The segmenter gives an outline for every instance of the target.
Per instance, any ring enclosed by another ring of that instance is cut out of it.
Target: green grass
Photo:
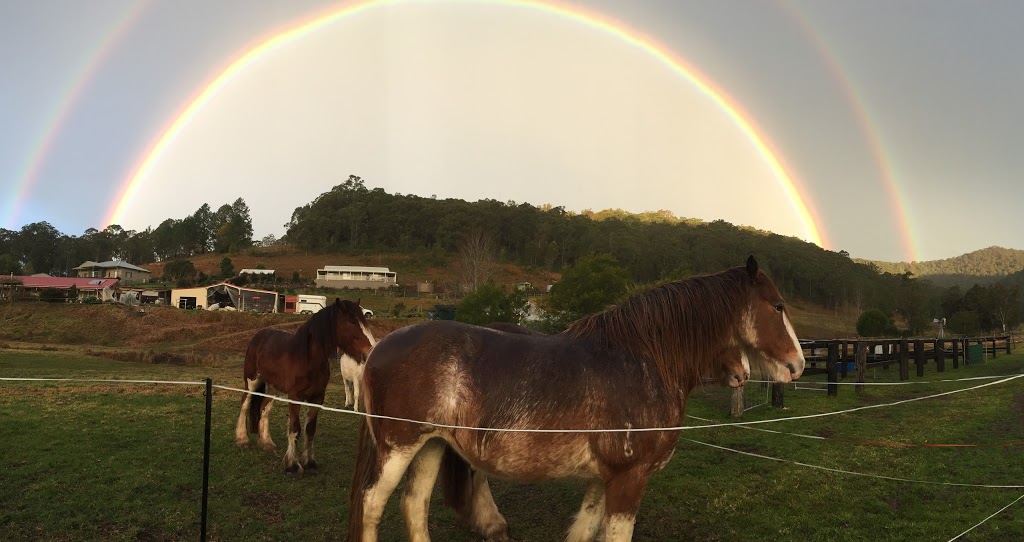
[[[202,465],[203,400],[201,387],[0,382],[0,529],[5,540],[194,540],[198,538]],[[653,477],[638,515],[634,540],[760,540],[948,540],[1023,494],[1024,489],[965,488],[892,481],[834,473],[742,455],[681,441],[670,466]],[[233,445],[240,396],[219,389],[214,396],[209,522],[211,540],[344,540],[357,419],[349,415],[322,413],[317,438],[320,474],[296,479],[282,474],[278,454]],[[854,471],[919,480],[1024,485],[1024,447],[894,448],[805,439],[729,427],[684,431],[681,437],[794,461]],[[993,443],[1024,440],[1024,379],[955,395],[819,419],[769,424],[761,428],[849,440],[921,443]],[[240,370],[230,367],[178,367],[122,362],[58,352],[0,351],[0,376],[200,380],[208,375],[220,384],[239,386]],[[508,520],[514,541],[561,540],[582,497],[580,481],[560,481],[528,485],[493,481],[496,502]],[[764,406],[747,412],[745,421],[825,412],[928,395],[984,382],[872,387],[862,397],[843,385],[838,397],[787,387],[785,411]],[[1024,505],[1021,501],[960,540],[1024,540]],[[932,363],[924,380],[1019,373],[1024,369],[1024,356],[1002,356],[988,363],[935,374]],[[696,389],[688,405],[690,414],[725,421],[728,408],[728,389]],[[475,539],[458,527],[435,493],[430,522],[433,540],[467,541]],[[381,540],[406,540],[395,492],[382,523]],[[286,410],[278,403],[272,414],[272,434],[283,448]],[[341,382],[336,375],[328,392],[328,405],[342,404]],[[876,381],[898,378],[897,368],[869,373]]]

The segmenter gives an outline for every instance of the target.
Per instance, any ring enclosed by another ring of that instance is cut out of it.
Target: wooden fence
[[[860,351],[864,353],[864,367],[888,370],[892,367],[899,369],[899,380],[905,381],[910,379],[910,364],[914,365],[917,377],[923,377],[926,364],[934,361],[936,371],[942,373],[949,367],[956,369],[963,365],[981,362],[987,357],[994,358],[1003,352],[1011,355],[1013,346],[1012,336],[1007,335],[997,336],[964,338],[863,339],[815,340],[802,342],[807,364],[803,376],[827,374],[827,395],[834,396],[838,395],[839,379],[846,379],[856,368],[856,354]],[[772,405],[781,408],[784,402],[784,384],[772,384]]]

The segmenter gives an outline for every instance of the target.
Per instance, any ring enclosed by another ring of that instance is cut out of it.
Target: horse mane
[[[665,283],[646,292],[634,296],[622,303],[573,322],[564,333],[575,338],[589,337],[604,341],[605,345],[627,350],[654,363],[666,385],[675,393],[681,386],[685,392],[697,385],[702,377],[714,370],[720,365],[719,355],[725,342],[730,340],[738,324],[737,310],[742,310],[753,282],[745,269],[737,267],[720,273]]]
[[[319,347],[326,360],[335,350],[337,342],[336,326],[334,324],[336,318],[341,317],[339,313],[344,308],[338,304],[332,303],[314,314],[296,330],[291,344],[292,353],[299,359],[308,359],[310,350],[310,341],[314,341]]]

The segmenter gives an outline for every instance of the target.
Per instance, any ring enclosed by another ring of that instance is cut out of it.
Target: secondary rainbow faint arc
[[[4,214],[6,226],[16,228],[16,222],[19,218],[27,196],[38,180],[39,174],[51,152],[57,139],[76,104],[105,61],[130,28],[139,20],[149,2],[138,2],[121,17],[81,65],[71,78],[72,83],[43,122],[44,128],[20,174],[17,176],[8,208]]]
[[[815,211],[805,200],[794,178],[752,121],[734,101],[674,55],[648,38],[620,23],[583,10],[575,6],[527,0],[475,0],[480,3],[529,8],[569,19],[608,33],[649,54],[691,83],[716,104],[745,135],[765,161],[782,188],[803,225],[807,240],[828,249],[829,243]],[[421,0],[373,0],[351,4],[330,10],[273,35],[244,52],[200,91],[174,119],[145,154],[124,184],[104,222],[109,225],[119,222],[152,168],[189,122],[207,102],[237,74],[274,50],[304,37],[338,20],[382,6],[415,3],[435,3]],[[436,0],[436,3],[459,3],[459,0]]]
[[[912,225],[910,208],[898,182],[893,164],[882,142],[881,131],[869,113],[862,96],[847,73],[843,70],[835,52],[810,18],[798,9],[796,5],[786,0],[778,0],[780,5],[792,18],[812,43],[824,62],[830,74],[846,98],[854,117],[877,164],[888,199],[889,205],[897,221],[905,258],[908,263],[919,261],[919,253]]]

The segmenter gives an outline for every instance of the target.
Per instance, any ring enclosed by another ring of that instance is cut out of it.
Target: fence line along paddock
[[[290,400],[282,397],[214,384],[210,377],[201,381],[143,380],[130,379],[66,378],[38,378],[0,377],[0,381],[25,383],[30,382],[65,382],[137,384],[205,386],[205,413],[202,479],[200,540],[206,541],[208,506],[212,400],[213,388],[262,396],[278,401],[316,407],[324,410],[367,417],[391,418]],[[883,404],[865,406],[839,411],[758,421],[709,424],[704,425],[663,428],[611,428],[599,430],[521,430],[496,428],[460,427],[482,431],[528,432],[630,432],[707,429],[716,427],[741,426],[816,418],[844,414],[872,408],[879,408],[975,390],[1024,377],[1024,374],[1006,376],[1001,379],[966,388]],[[697,444],[772,460],[792,463],[801,466],[846,474],[923,484],[979,488],[1024,488],[1024,485],[982,484],[908,479],[848,471],[745,452],[690,439],[683,439]],[[413,423],[428,425],[438,425],[416,420],[404,420]]]
[[[910,381],[910,363],[913,362],[917,377],[924,377],[928,361],[934,361],[936,373],[946,372],[948,358],[953,369],[957,369],[962,365],[985,363],[986,358],[996,358],[1001,351],[1012,355],[1014,338],[1009,334],[1000,336],[952,338],[852,339],[810,340],[801,342],[807,363],[804,376],[826,375],[827,394],[835,397],[838,393],[840,379],[846,379],[852,371],[856,371],[858,384],[864,384],[864,371],[879,368],[887,371],[893,364],[898,367],[900,381]],[[782,384],[772,384],[772,406],[779,408],[784,407],[784,389]]]

